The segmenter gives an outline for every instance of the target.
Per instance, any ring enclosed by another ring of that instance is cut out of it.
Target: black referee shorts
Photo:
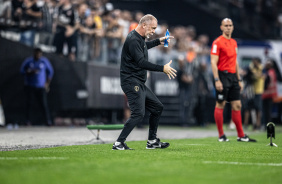
[[[222,82],[223,86],[223,91],[220,92],[216,90],[216,100],[219,102],[227,101],[229,102],[233,101],[240,100],[240,87],[238,83],[239,82],[236,74],[230,73],[229,73],[226,71],[218,71],[220,81]]]

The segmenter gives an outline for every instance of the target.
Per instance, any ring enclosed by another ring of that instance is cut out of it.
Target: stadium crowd
[[[108,62],[113,64],[117,64],[122,43],[129,32],[135,28],[139,20],[144,15],[141,11],[132,12],[125,10],[114,9],[113,5],[107,1],[99,0],[62,0],[58,1],[54,0],[1,0],[0,23],[1,29],[13,31],[20,33],[20,41],[29,46],[35,46],[42,44],[56,47],[55,52],[62,55],[68,55],[72,61],[87,61]],[[193,60],[197,54],[201,55],[201,60],[208,60],[202,54],[208,55],[207,43],[210,39],[205,35],[197,36],[195,27],[191,26],[187,27],[177,26],[168,30],[176,37],[172,47],[168,49],[159,48],[154,53],[153,62],[160,63],[167,57],[175,56],[179,53],[184,53],[188,52],[189,61]],[[160,21],[155,37],[163,35],[168,27],[168,25]],[[40,39],[35,39],[37,34]],[[66,42],[67,47],[63,46]]]

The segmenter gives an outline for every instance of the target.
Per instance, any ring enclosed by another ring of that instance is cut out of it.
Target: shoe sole
[[[220,140],[217,141],[222,142],[229,142],[229,139],[225,140],[218,139]]]
[[[249,140],[236,140],[239,142],[256,142],[258,141],[251,139],[247,139]]]
[[[111,149],[114,150],[118,150],[122,151],[127,150],[135,150],[133,149],[129,148],[131,149]]]
[[[122,148],[124,149],[118,149],[116,148],[111,150],[118,150],[122,151],[126,149]]]
[[[161,149],[164,149],[170,146],[170,144],[169,144],[165,147],[154,147],[152,148],[146,147],[146,149],[159,149],[157,148]]]
[[[145,147],[147,148],[145,149],[156,149],[156,147],[152,148]]]

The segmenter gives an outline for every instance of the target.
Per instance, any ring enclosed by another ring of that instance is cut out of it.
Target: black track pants
[[[163,109],[163,105],[156,96],[150,89],[145,86],[145,84],[130,83],[130,84],[123,85],[122,88],[127,97],[129,105],[131,111],[131,115],[130,117],[125,124],[123,129],[120,135],[117,140],[119,142],[124,142],[130,133],[137,124],[143,120],[145,113],[145,109],[149,111],[151,114],[150,113],[149,126],[149,133],[148,140],[152,140],[156,138],[157,130],[160,117]]]

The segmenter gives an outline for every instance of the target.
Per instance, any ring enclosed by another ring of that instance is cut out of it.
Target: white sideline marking
[[[185,144],[188,145],[193,145],[191,146],[196,145],[206,145],[204,144]]]
[[[70,158],[66,157],[0,157],[0,160],[17,160],[21,159],[28,160],[65,160]]]
[[[235,162],[219,161],[203,161],[203,163],[208,164],[222,164],[237,165],[249,165],[264,166],[282,166],[282,163],[255,163],[239,162]]]

